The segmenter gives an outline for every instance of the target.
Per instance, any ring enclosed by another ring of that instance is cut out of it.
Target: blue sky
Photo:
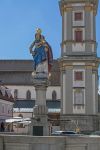
[[[61,51],[60,47],[62,31],[60,30],[62,29],[61,24],[61,17],[59,9],[58,0],[0,0],[0,59],[32,59],[32,57],[29,52],[29,46],[32,42],[34,40],[34,36],[36,28],[39,27],[42,29],[44,35],[51,46],[53,50],[54,59],[60,57],[60,51]],[[100,4],[99,4],[97,17],[96,18],[97,35],[98,49],[98,56],[100,56],[100,8]]]
[[[53,50],[54,58],[56,58],[60,56],[60,52],[61,32],[61,18],[59,9],[58,0],[0,0],[0,59],[32,59],[32,57],[29,52],[29,46],[32,42],[34,40],[34,36],[36,28],[39,27],[42,29],[42,33],[45,37],[51,46]]]

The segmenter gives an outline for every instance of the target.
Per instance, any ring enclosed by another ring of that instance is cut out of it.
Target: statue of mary
[[[44,73],[49,75],[51,69],[53,58],[52,51],[51,47],[45,39],[46,38],[42,35],[41,34],[41,29],[37,28],[39,29],[36,30],[35,39],[31,45],[29,49],[31,54],[32,54],[33,58],[33,65],[34,71],[36,74],[40,73]]]

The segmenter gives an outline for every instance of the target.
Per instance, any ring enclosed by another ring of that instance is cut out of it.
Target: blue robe
[[[35,55],[34,53],[33,57],[34,63],[33,62],[34,67],[33,65],[35,71],[36,69],[36,68],[38,65],[39,64],[46,60],[47,60],[47,54],[45,50],[45,46],[43,45],[39,45],[41,46],[36,46],[34,50]],[[37,44],[41,41],[39,40],[37,40],[36,39],[35,44]]]

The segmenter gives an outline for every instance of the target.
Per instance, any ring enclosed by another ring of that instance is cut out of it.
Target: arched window
[[[52,94],[52,100],[56,100],[57,99],[57,95],[56,91],[53,91]]]
[[[14,99],[17,99],[18,97],[18,90],[16,88],[14,91]]]
[[[31,99],[31,92],[28,90],[26,94],[26,99]]]

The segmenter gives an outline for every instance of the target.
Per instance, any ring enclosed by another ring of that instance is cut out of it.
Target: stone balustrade
[[[0,150],[100,150],[100,137],[97,137],[81,136],[82,137],[78,136],[77,137],[75,136],[65,137],[64,135],[63,137],[57,136],[58,137],[50,136],[44,136],[36,137],[38,136],[18,135],[2,135],[4,134],[0,135]]]

